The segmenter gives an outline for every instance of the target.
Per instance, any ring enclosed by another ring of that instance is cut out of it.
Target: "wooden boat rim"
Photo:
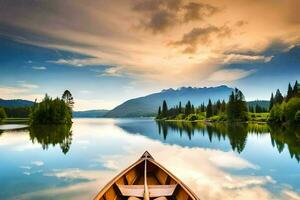
[[[139,160],[138,160],[122,171],[104,186],[100,191],[95,197],[94,200],[97,200],[104,195],[108,188],[112,187],[113,185],[116,181],[118,179],[132,169],[137,165],[141,163],[146,160],[152,163],[160,168],[177,182],[178,186],[179,184],[189,196],[196,200],[200,200],[197,196],[197,195],[192,192],[189,188],[189,187],[184,184],[183,182],[170,172],[164,167],[162,165],[155,161],[153,157],[146,151]],[[150,155],[145,157],[144,156],[144,155]]]

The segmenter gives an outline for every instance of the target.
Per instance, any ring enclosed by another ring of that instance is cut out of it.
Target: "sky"
[[[285,92],[288,83],[300,79],[300,25],[299,0],[239,0],[233,1],[225,0],[80,0],[0,0],[0,98],[7,99],[19,98],[31,100],[40,99],[47,93],[52,97],[60,96],[65,89],[70,89],[75,99],[75,110],[100,109],[111,109],[126,100],[159,91],[163,89],[187,86],[197,87],[225,85],[237,87],[243,91],[247,100],[266,99],[278,88]]]

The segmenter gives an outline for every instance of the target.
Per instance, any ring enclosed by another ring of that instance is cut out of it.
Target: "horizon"
[[[75,100],[75,110],[111,109],[127,100],[158,92],[167,88],[194,87],[208,87],[222,85],[240,89],[244,94],[247,101],[256,100],[269,100],[271,93],[279,89],[282,93],[286,93],[288,83],[294,84],[295,80],[300,80],[300,16],[296,8],[300,6],[299,1],[294,0],[282,2],[238,1],[234,4],[229,1],[200,1],[178,0],[156,1],[91,1],[87,4],[80,0],[72,1],[72,3],[57,1],[32,1],[20,2],[13,0],[1,2],[0,13],[0,99],[10,99],[41,100],[46,93],[53,97],[60,97],[65,89],[71,90]]]

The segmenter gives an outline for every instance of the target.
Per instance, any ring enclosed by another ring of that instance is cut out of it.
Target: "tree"
[[[0,108],[0,122],[7,117],[5,110],[1,107]]]
[[[73,108],[74,104],[74,100],[70,91],[69,90],[65,90],[62,96],[62,100],[64,100],[70,108]]]
[[[30,121],[32,125],[36,125],[45,124],[49,125],[56,124],[71,124],[72,122],[72,111],[67,103],[63,100],[58,98],[54,99],[51,98],[46,94],[42,102],[35,104],[30,115]]]
[[[213,111],[211,99],[209,99],[206,111],[206,117],[208,118],[212,116],[213,116]]]
[[[191,103],[192,102],[188,101],[185,107],[185,115],[188,115],[192,113],[192,108]]]
[[[164,99],[162,107],[162,117],[167,117],[168,109],[168,107],[166,102]]]
[[[157,118],[160,118],[161,116],[161,106],[159,106]]]
[[[271,110],[274,104],[274,96],[272,92],[270,100],[269,110]]]
[[[288,89],[286,98],[286,102],[288,102],[294,95],[293,94],[294,92],[292,87],[290,83],[289,82]]]
[[[179,113],[182,113],[182,105],[180,100],[179,105],[178,110],[179,108]]]
[[[296,81],[294,86],[293,89],[293,97],[295,97],[299,94],[299,90],[300,88],[298,82],[299,81]]]
[[[247,104],[245,100],[244,96],[242,92],[236,88],[231,94],[227,105],[227,116],[230,121],[246,121],[248,118],[247,108]]]
[[[282,103],[284,98],[283,97],[283,96],[280,91],[281,90],[277,89],[274,100],[274,104],[281,104]]]

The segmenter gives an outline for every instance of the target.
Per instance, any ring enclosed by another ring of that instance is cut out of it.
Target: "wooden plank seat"
[[[172,196],[176,188],[177,184],[173,184],[175,185],[148,185],[148,189],[150,198],[163,197],[168,196]],[[140,198],[144,197],[144,185],[121,185],[117,184],[117,186],[119,190],[123,196],[134,197],[140,197]]]

